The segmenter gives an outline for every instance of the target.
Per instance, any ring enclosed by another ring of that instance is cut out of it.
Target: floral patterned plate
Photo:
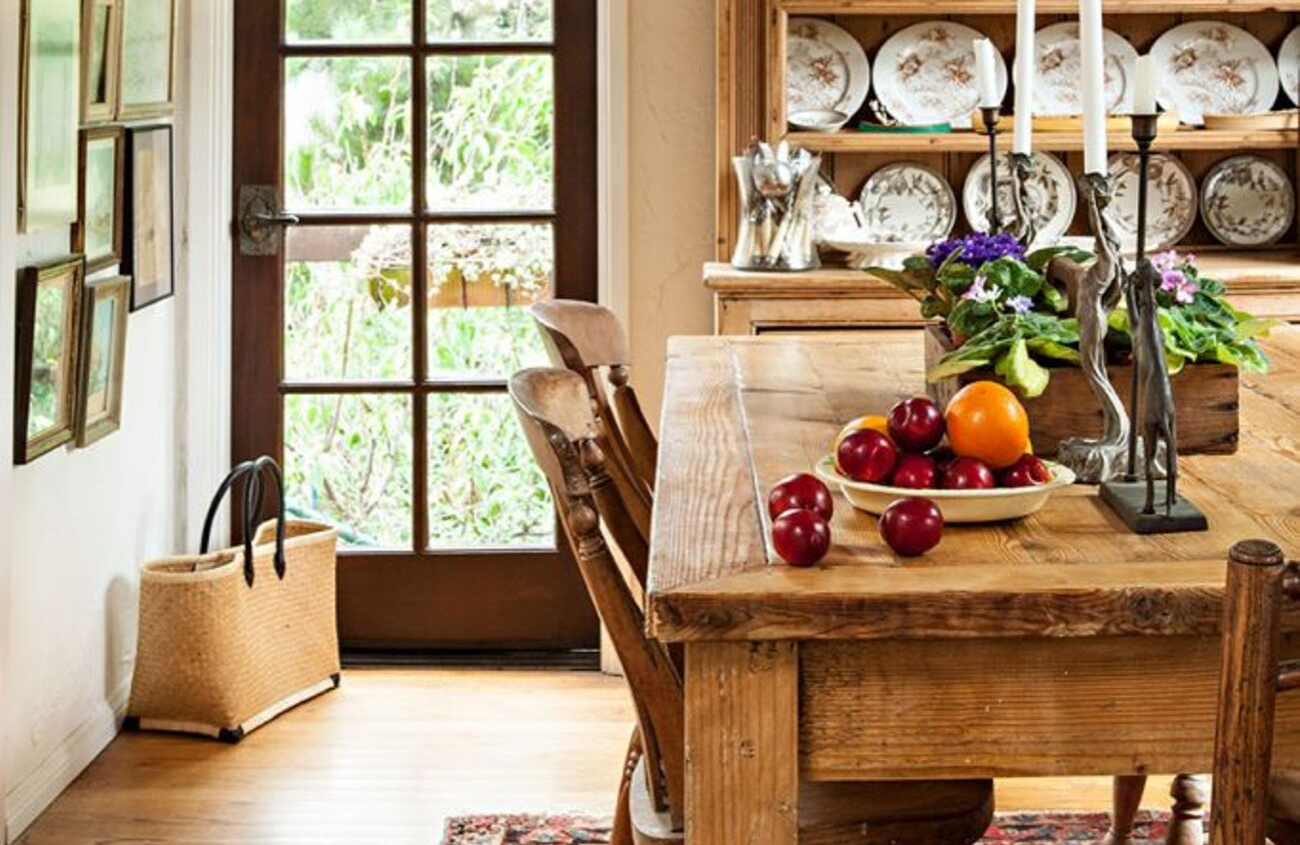
[[[1198,193],[1194,177],[1179,159],[1166,153],[1153,153],[1150,158],[1147,215],[1146,250],[1152,252],[1173,247],[1191,230],[1196,218]],[[1138,204],[1138,156],[1133,153],[1119,153],[1110,158],[1108,171],[1114,186],[1114,197],[1104,213],[1120,239],[1123,250],[1130,253],[1136,251]]]
[[[1251,34],[1231,24],[1214,21],[1189,22],[1173,28],[1158,38],[1151,48],[1161,79],[1158,101],[1166,110],[1177,111],[1184,123],[1201,126],[1204,114],[1255,114],[1269,111],[1276,100],[1279,82],[1277,65],[1267,48]]]
[[[904,162],[888,165],[874,172],[864,184],[859,201],[867,236],[877,243],[927,243],[946,238],[956,224],[957,202],[952,188],[940,173],[922,164]]]
[[[1035,35],[1034,115],[1039,116],[1067,116],[1082,114],[1081,90],[1078,82],[1083,74],[1078,22],[1060,22],[1038,31]],[[1104,33],[1105,71],[1105,102],[1109,114],[1127,114],[1132,111],[1134,77],[1137,55],[1135,48],[1119,34],[1107,29]]]
[[[922,126],[948,123],[954,128],[970,128],[972,114],[980,103],[975,71],[974,40],[985,37],[979,31],[959,23],[944,21],[931,21],[916,24],[899,31],[882,45],[876,57],[876,92],[882,105],[899,123],[909,126]],[[1004,95],[1008,78],[1006,64],[999,53],[997,57],[997,84]]]
[[[862,45],[848,32],[832,23],[817,18],[791,18],[788,25],[787,52],[787,113],[814,111],[838,111],[849,117],[859,110],[866,99],[870,86],[870,64]]]
[[[1212,168],[1202,183],[1201,215],[1211,233],[1224,244],[1235,246],[1255,246],[1275,243],[1290,229],[1295,214],[1295,188],[1287,173],[1273,161],[1258,155],[1237,155],[1221,161]]]
[[[1300,106],[1300,26],[1296,26],[1284,40],[1278,54],[1277,61],[1283,89],[1293,104]]]
[[[1056,157],[1049,153],[1039,151],[1034,153],[1034,167],[1027,184],[1036,213],[1036,245],[1054,245],[1066,233],[1075,214],[1077,197],[1074,181],[1067,167]],[[990,157],[986,154],[969,171],[963,189],[963,210],[972,228],[978,231],[987,231],[991,191]],[[998,186],[999,216],[1005,225],[1015,222],[1014,187],[1009,153],[999,153]]]

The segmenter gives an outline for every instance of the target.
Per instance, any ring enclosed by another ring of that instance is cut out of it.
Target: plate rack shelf
[[[963,22],[989,36],[1010,66],[1014,58],[1015,0],[763,0],[716,0],[718,39],[717,70],[717,257],[728,259],[737,219],[736,198],[729,158],[756,137],[774,142],[784,139],[824,153],[826,168],[840,193],[855,199],[866,177],[884,165],[901,161],[922,162],[944,174],[959,197],[967,173],[987,148],[987,138],[969,131],[935,134],[876,134],[849,129],[827,134],[790,131],[786,125],[785,98],[786,33],[791,16],[816,16],[836,23],[860,41],[873,65],[879,48],[890,35],[916,22],[939,19]],[[1236,24],[1256,35],[1275,56],[1284,37],[1300,22],[1300,0],[1111,0],[1104,5],[1105,26],[1125,37],[1142,54],[1160,34],[1183,22],[1210,18]],[[1300,186],[1300,130],[1227,131],[1186,128],[1161,135],[1156,148],[1180,157],[1199,183],[1210,168],[1230,155],[1251,151],[1279,163]],[[1276,249],[1256,254],[1222,248],[1199,219],[1180,247],[1224,256],[1230,272],[1232,255],[1250,256],[1253,277],[1275,265],[1279,283],[1296,283],[1300,252],[1300,229],[1294,224]],[[1035,132],[1035,148],[1056,154],[1076,176],[1082,167],[1082,133]],[[1036,29],[1077,17],[1077,0],[1039,0]],[[1127,132],[1110,133],[1111,152],[1134,149]],[[1070,234],[1088,233],[1081,204]],[[963,214],[959,214],[957,233],[970,230]],[[1014,95],[1009,85],[1004,107],[1009,113]],[[1010,147],[1010,133],[1001,138],[1003,150]],[[1290,104],[1279,92],[1278,108]]]

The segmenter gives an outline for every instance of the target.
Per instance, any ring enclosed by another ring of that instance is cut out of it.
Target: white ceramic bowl
[[[838,472],[833,455],[827,455],[816,464],[815,473],[827,483],[838,485],[854,507],[872,514],[880,514],[892,503],[900,498],[919,496],[932,500],[940,509],[946,523],[975,523],[1014,520],[1032,514],[1043,507],[1055,490],[1074,484],[1075,474],[1065,466],[1045,461],[1053,477],[1048,483],[1032,487],[973,490],[907,489],[854,481]]]
[[[788,122],[797,129],[816,132],[835,132],[843,128],[848,122],[851,116],[840,111],[828,109],[798,110],[788,115]]]

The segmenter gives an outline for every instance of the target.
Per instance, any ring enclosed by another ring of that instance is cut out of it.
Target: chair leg
[[[1131,845],[1134,822],[1142,799],[1147,779],[1143,774],[1134,776],[1116,776],[1113,781],[1113,806],[1111,827],[1102,845]]]
[[[1209,795],[1205,778],[1187,774],[1179,774],[1172,783],[1170,794],[1173,799],[1172,816],[1168,832],[1167,845],[1203,845],[1205,840],[1204,831],[1205,805]]]
[[[629,743],[619,788],[611,832],[610,845],[634,845],[629,801],[633,776],[642,752],[639,728],[634,728]]]

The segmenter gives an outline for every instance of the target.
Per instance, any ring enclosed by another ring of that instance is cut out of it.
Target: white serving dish
[[[929,499],[940,509],[946,523],[980,523],[1013,520],[1027,516],[1041,509],[1056,490],[1073,484],[1076,479],[1074,472],[1064,466],[1045,461],[1053,476],[1052,481],[1039,486],[982,490],[942,490],[938,489],[916,490],[855,481],[838,473],[833,455],[827,455],[814,466],[815,473],[827,483],[838,485],[854,507],[872,514],[880,514],[891,504],[901,498],[917,496]]]
[[[824,133],[831,133],[839,131],[849,122],[850,116],[842,111],[831,109],[807,109],[793,112],[786,118],[791,126],[801,130]]]

